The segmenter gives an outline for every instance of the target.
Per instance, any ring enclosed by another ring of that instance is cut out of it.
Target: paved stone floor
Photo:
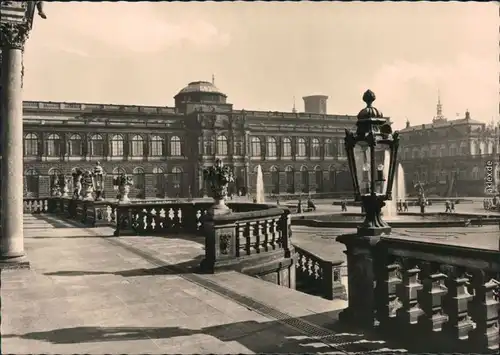
[[[79,228],[48,216],[25,215],[25,245],[31,265],[31,270],[3,271],[1,275],[2,321],[1,354],[53,353],[65,354],[76,353],[271,353],[356,353],[386,351],[394,352],[403,350],[356,331],[348,330],[337,322],[338,312],[346,306],[345,301],[329,301],[275,285],[234,272],[206,275],[192,273],[191,267],[200,261],[203,250],[199,239],[176,236],[163,238],[155,237],[106,237],[112,235],[110,228]]]

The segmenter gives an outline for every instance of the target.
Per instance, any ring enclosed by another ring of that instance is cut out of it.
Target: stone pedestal
[[[24,252],[23,219],[23,184],[19,182],[23,180],[23,108],[22,101],[23,52],[24,44],[28,36],[29,27],[21,24],[0,23],[0,45],[2,49],[2,63],[1,70],[2,96],[1,100],[2,148],[1,209],[2,207],[1,222],[2,227],[0,241],[0,268],[11,268],[30,267]]]
[[[376,308],[375,289],[376,285],[374,257],[376,250],[375,245],[379,242],[379,237],[372,237],[360,236],[356,234],[348,234],[337,237],[337,241],[346,245],[346,249],[348,273],[348,308],[344,309],[339,315],[339,319],[345,322],[368,327],[374,327],[377,323],[375,318]]]

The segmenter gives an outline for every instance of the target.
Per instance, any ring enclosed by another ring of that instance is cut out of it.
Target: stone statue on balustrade
[[[115,178],[114,184],[119,187],[118,188],[119,194],[118,199],[120,204],[129,203],[130,201],[129,195],[130,191],[130,187],[133,186],[133,179],[125,173],[121,173],[117,178]]]
[[[72,181],[72,177],[70,176],[64,176],[63,179],[62,196],[63,197],[68,197],[68,195]]]
[[[73,183],[73,194],[72,198],[75,199],[81,199],[82,197],[82,182],[83,172],[82,170],[78,168],[72,173]]]
[[[95,193],[95,200],[97,201],[101,201],[103,200],[104,190],[104,171],[99,161],[97,161],[95,166],[93,170],[93,186]]]
[[[83,191],[82,192],[83,200],[86,201],[93,201],[93,194],[94,188],[93,175],[92,171],[86,169],[83,173],[82,178],[82,187]]]
[[[427,204],[427,197],[426,199],[424,188],[422,183],[421,182],[417,182],[417,183],[415,186],[415,187],[417,191],[418,198],[417,202],[420,208],[420,212],[424,215],[425,211]]]
[[[56,175],[55,175],[53,181],[51,195],[54,197],[59,197],[62,195],[61,190],[61,185],[60,176]]]

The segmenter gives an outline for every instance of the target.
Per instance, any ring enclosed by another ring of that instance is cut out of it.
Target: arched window
[[[234,145],[234,155],[239,156],[243,155],[242,147],[242,143],[240,142],[235,142]]]
[[[51,194],[55,191],[53,191],[57,184],[60,189],[60,192],[62,192],[62,188],[64,183],[63,178],[64,180],[64,176],[60,170],[55,168],[52,168],[48,170],[49,180]]]
[[[134,157],[140,157],[144,155],[144,141],[141,135],[134,135],[131,140],[131,155]]]
[[[344,157],[346,156],[346,152],[344,139],[339,139],[338,142],[338,157]]]
[[[138,167],[133,169],[133,179],[134,185],[133,187],[138,190],[137,197],[140,198],[144,198],[145,180],[145,172],[143,168]]]
[[[449,147],[449,156],[456,156],[457,154],[457,145],[454,143],[452,143]]]
[[[284,138],[282,142],[283,148],[282,146],[282,151],[283,157],[288,157],[288,158],[292,156],[292,146],[291,139],[289,138]]]
[[[442,144],[440,147],[439,154],[440,157],[445,157],[447,154],[447,149],[446,145]]]
[[[484,141],[480,141],[479,144],[479,150],[478,155],[482,155],[486,154],[486,150],[485,143]]]
[[[102,136],[98,134],[95,134],[90,137],[90,154],[91,156],[100,157],[104,156],[104,140]]]
[[[315,170],[315,177],[316,191],[321,192],[322,192],[323,188],[323,172],[321,168],[322,167],[316,166],[314,170]]]
[[[25,135],[24,140],[24,155],[29,157],[33,157],[38,155],[38,146],[39,142],[38,137],[35,133],[29,133]]]
[[[324,144],[325,156],[326,157],[332,157],[333,155],[333,151],[332,140],[330,139],[326,139]]]
[[[170,140],[170,152],[171,156],[182,156],[181,141],[179,137],[177,136],[172,136]]]
[[[300,157],[305,157],[306,155],[306,142],[304,138],[299,138],[297,141],[297,156]]]
[[[311,157],[319,158],[320,156],[320,143],[319,139],[315,138],[313,138],[311,142]]]
[[[277,146],[276,139],[273,137],[268,137],[267,140],[267,152],[266,152],[268,157],[277,157]]]
[[[467,143],[463,141],[460,144],[460,155],[467,155]]]
[[[472,180],[479,180],[479,168],[476,166],[474,166],[472,170],[471,176]]]
[[[156,198],[157,197],[165,197],[166,187],[166,183],[165,172],[162,168],[158,167],[154,167],[153,170],[155,189]]]
[[[35,169],[29,169],[25,171],[25,189],[24,189],[27,197],[38,197],[39,191],[39,172]]]
[[[285,177],[287,188],[287,193],[293,193],[295,192],[294,185],[294,169],[290,166],[286,166],[285,169]]]
[[[437,147],[436,145],[432,145],[430,149],[430,156],[433,157],[437,157],[438,155]]]
[[[78,157],[82,156],[82,137],[78,134],[74,134],[70,136],[68,143],[68,155],[74,157]]]
[[[492,153],[493,155],[493,141],[489,140],[491,141],[488,141],[487,146],[487,154],[491,155]]]
[[[261,143],[260,138],[256,137],[252,137],[251,140],[251,153],[253,157],[260,157],[261,155]]]
[[[183,170],[182,169],[178,167],[174,167],[172,170],[172,181],[174,185],[177,189],[179,189],[181,184],[182,184],[183,172]]]
[[[418,148],[413,148],[412,151],[412,159],[416,159],[419,158],[420,154],[420,152]]]
[[[164,139],[161,137],[157,135],[153,135],[151,138],[150,143],[150,150],[151,148],[150,155],[156,157],[163,156],[163,149]]]
[[[277,167],[275,166],[271,166],[270,170],[271,174],[272,192],[274,194],[279,194],[279,171]]]
[[[301,174],[302,192],[307,193],[309,192],[309,174],[308,170],[306,166],[302,166],[300,169]]]
[[[49,134],[45,142],[46,147],[45,154],[46,156],[51,157],[56,157],[60,155],[60,136],[57,134]]]
[[[222,135],[221,135],[217,137],[217,154],[220,155],[228,155],[228,142],[226,136]]]
[[[124,155],[124,140],[122,136],[120,135],[113,135],[111,139],[111,155],[116,157],[120,157]]]

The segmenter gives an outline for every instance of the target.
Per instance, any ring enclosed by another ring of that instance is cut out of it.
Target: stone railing
[[[341,280],[342,275],[341,272],[344,268],[342,260],[336,261],[330,261],[324,260],[310,252],[299,247],[295,246],[295,251],[297,252],[296,275],[296,289],[309,294],[313,294],[330,300],[337,299],[347,299],[346,289]]]
[[[125,204],[120,204],[115,201],[88,201],[54,197],[41,200],[39,212],[53,213],[91,227],[108,226],[115,228],[114,235],[118,237],[135,235],[156,236],[184,235],[204,237],[205,247],[205,257],[201,265],[202,271],[213,272],[220,270],[235,270],[289,287],[295,288],[295,254],[290,241],[291,233],[290,211],[270,205],[250,203],[227,203],[232,213],[214,216],[207,213],[212,204],[211,202],[199,202],[147,201],[135,201]]]
[[[48,198],[23,198],[23,212],[27,214],[33,214],[50,213],[54,210],[55,204],[55,200]]]
[[[454,245],[438,244],[437,242],[408,240],[391,237],[383,237],[377,242],[350,235],[338,236],[338,240],[347,245],[349,307],[344,314],[346,319],[371,326],[375,324],[386,333],[409,342],[425,341],[428,346],[423,348],[430,352],[473,352],[482,353],[490,351],[496,352],[499,348],[499,301],[500,251],[496,250],[481,249]]]

